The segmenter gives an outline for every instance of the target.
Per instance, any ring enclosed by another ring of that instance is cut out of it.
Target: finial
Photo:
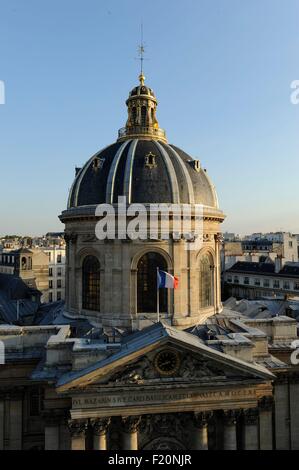
[[[146,78],[143,73],[142,71],[141,74],[139,76],[140,85],[143,86],[144,84],[145,78]]]

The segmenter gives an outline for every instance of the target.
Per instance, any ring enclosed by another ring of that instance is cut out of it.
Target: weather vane
[[[143,70],[143,66],[145,50],[145,44],[143,40],[143,24],[141,21],[141,41],[139,46],[138,47],[138,60],[140,60],[140,74],[139,79],[142,86],[144,85],[145,75],[144,77]]]
[[[141,41],[139,46],[138,47],[138,51],[140,62],[140,67],[141,65],[140,72],[141,76],[143,73],[143,65],[145,49],[145,45],[143,41],[143,23],[141,23]]]

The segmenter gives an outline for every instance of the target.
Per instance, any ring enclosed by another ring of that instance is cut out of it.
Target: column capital
[[[272,410],[274,401],[273,396],[265,396],[261,398],[260,398],[258,402],[258,405],[261,410],[266,411],[270,411]]]
[[[132,433],[137,431],[140,423],[141,421],[141,416],[129,416],[125,417],[122,417],[122,424],[124,432],[128,433]]]
[[[216,243],[222,243],[223,241],[223,236],[221,232],[217,232],[219,233],[214,234],[214,238]]]
[[[92,422],[90,422],[93,428],[93,431],[95,435],[100,436],[106,434],[111,421],[111,418],[109,417],[104,417],[102,418],[97,418],[90,421]]]
[[[245,409],[243,413],[244,413],[245,423],[247,425],[256,425],[258,421],[259,413],[258,408],[252,408],[248,409]]]
[[[209,421],[211,418],[213,413],[209,411],[206,411],[202,412],[194,412],[193,415],[193,422],[195,427],[198,428],[202,428],[207,426]]]
[[[72,419],[68,421],[68,426],[70,433],[72,437],[79,437],[83,435],[87,429],[88,425],[88,421],[86,420],[74,420]]]
[[[227,426],[231,426],[236,424],[237,420],[240,415],[241,411],[236,409],[237,410],[232,409],[234,410],[223,410],[224,416],[224,421]]]
[[[64,237],[64,238],[66,242],[66,244],[69,244],[71,242],[72,244],[76,243],[78,236],[76,233],[72,232],[65,232]]]

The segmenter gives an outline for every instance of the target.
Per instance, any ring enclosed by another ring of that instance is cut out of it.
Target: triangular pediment
[[[160,323],[147,329],[132,335],[121,346],[119,350],[110,356],[84,369],[64,375],[59,381],[57,385],[58,392],[65,392],[71,390],[104,385],[124,385],[143,384],[155,382],[198,382],[202,383],[221,382],[226,382],[230,380],[273,380],[274,376],[262,366],[237,359],[204,344],[202,340],[194,335]]]

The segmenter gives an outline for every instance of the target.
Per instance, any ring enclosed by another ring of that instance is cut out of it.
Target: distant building
[[[223,235],[224,242],[225,241],[231,242],[236,240],[240,240],[240,236],[239,235],[234,233],[224,232]]]
[[[221,269],[222,273],[226,270],[230,268],[232,266],[238,261],[244,261],[244,255],[242,247],[242,242],[240,241],[224,241],[221,248]]]
[[[19,277],[26,283],[29,288],[36,289],[42,293],[42,302],[48,302],[48,288],[49,266],[49,260],[48,255],[39,249],[31,248],[33,249],[21,248],[20,249],[7,252],[2,252],[0,255],[0,273],[8,274]]]
[[[224,242],[221,251],[221,261],[222,273],[231,268],[237,261],[256,262],[264,262],[268,259],[274,261],[277,256],[281,256],[284,260],[284,262],[298,262],[298,240],[296,235],[280,232],[282,233],[270,234],[253,234],[250,236],[246,236],[242,241],[237,239],[229,241],[224,236]]]
[[[9,274],[4,274],[0,273],[0,323],[8,324],[27,325],[32,324],[41,304],[40,299],[42,294],[38,290],[30,287],[19,277]]]
[[[273,233],[271,232],[263,234],[261,233],[256,233],[249,236],[244,237],[243,243],[245,251],[258,250],[263,247],[265,251],[270,251],[272,247],[272,252],[278,252],[279,248],[281,250],[281,254],[287,261],[298,262],[298,239],[297,235],[286,232],[279,232]]]
[[[55,246],[43,249],[44,253],[48,254],[49,266],[49,275],[48,296],[49,302],[54,302],[66,299],[65,298],[65,275],[66,263],[65,246],[59,247]]]
[[[21,247],[18,237],[15,237],[11,238],[2,238],[1,241],[1,247],[0,252],[5,251],[10,251],[18,249]]]
[[[224,291],[227,297],[233,296],[239,299],[243,298],[247,299],[272,298],[277,298],[282,299],[286,297],[299,297],[299,263],[294,263],[288,262],[283,267],[282,259],[278,256],[275,261],[268,260],[265,262],[237,262],[224,273]]]

